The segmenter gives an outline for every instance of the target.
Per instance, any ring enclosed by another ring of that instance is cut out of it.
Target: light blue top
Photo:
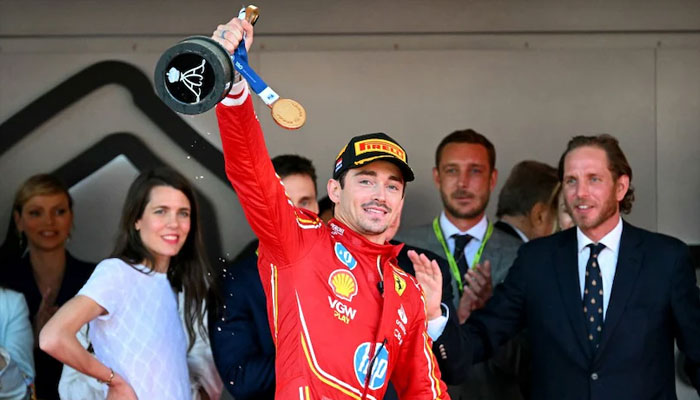
[[[33,333],[29,317],[28,307],[22,294],[8,289],[0,288],[0,355],[5,361],[7,365],[0,372],[0,399],[24,399],[27,391],[27,383],[33,380],[35,375],[34,371],[33,350]]]

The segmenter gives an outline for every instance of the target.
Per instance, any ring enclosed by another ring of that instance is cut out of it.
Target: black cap
[[[414,180],[414,174],[407,162],[407,155],[404,149],[393,139],[384,133],[372,133],[353,137],[345,147],[344,146],[336,158],[333,175],[333,179],[338,179],[342,173],[348,170],[359,167],[368,163],[379,160],[389,161],[397,165],[403,173],[404,182],[409,182]]]

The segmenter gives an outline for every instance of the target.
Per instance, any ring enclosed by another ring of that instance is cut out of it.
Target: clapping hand
[[[472,311],[483,307],[488,299],[493,295],[493,288],[491,276],[491,268],[490,263],[487,259],[484,263],[480,263],[471,268],[464,277],[467,284],[464,285],[464,291],[459,303],[458,310],[458,318],[461,325],[468,319]]]
[[[419,254],[413,250],[409,250],[407,254],[412,262],[414,267],[416,278],[423,289],[425,295],[428,321],[442,315],[441,305],[442,289],[442,274],[437,261],[428,259],[424,254]]]

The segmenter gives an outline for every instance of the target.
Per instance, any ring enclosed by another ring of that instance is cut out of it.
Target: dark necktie
[[[590,254],[586,267],[585,278],[585,283],[583,299],[583,310],[588,330],[588,339],[591,347],[595,352],[599,345],[602,334],[603,324],[603,287],[602,276],[598,260],[598,255],[606,246],[600,243],[598,244],[589,244]]]
[[[455,241],[455,245],[453,253],[453,256],[457,264],[457,266],[460,272],[460,276],[463,277],[466,273],[468,269],[468,265],[464,252],[466,246],[473,237],[468,234],[453,234],[452,237]]]

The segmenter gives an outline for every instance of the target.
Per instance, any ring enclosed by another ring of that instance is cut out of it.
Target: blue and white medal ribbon
[[[240,42],[231,58],[234,67],[246,80],[251,88],[262,100],[266,105],[272,109],[272,116],[276,123],[282,127],[288,129],[298,129],[305,123],[306,113],[303,107],[297,102],[293,100],[281,98],[274,90],[265,83],[262,79],[250,66],[248,62],[248,55],[245,46],[245,34],[243,40]],[[239,13],[239,19],[246,19],[246,10],[244,7]]]
[[[279,99],[279,95],[263,81],[261,77],[249,66],[247,52],[244,41],[245,41],[245,34],[244,38],[236,49],[233,56],[231,56],[234,67],[246,80],[255,93],[261,98],[266,105],[270,106]],[[242,8],[237,17],[243,21],[246,17],[246,8]]]

